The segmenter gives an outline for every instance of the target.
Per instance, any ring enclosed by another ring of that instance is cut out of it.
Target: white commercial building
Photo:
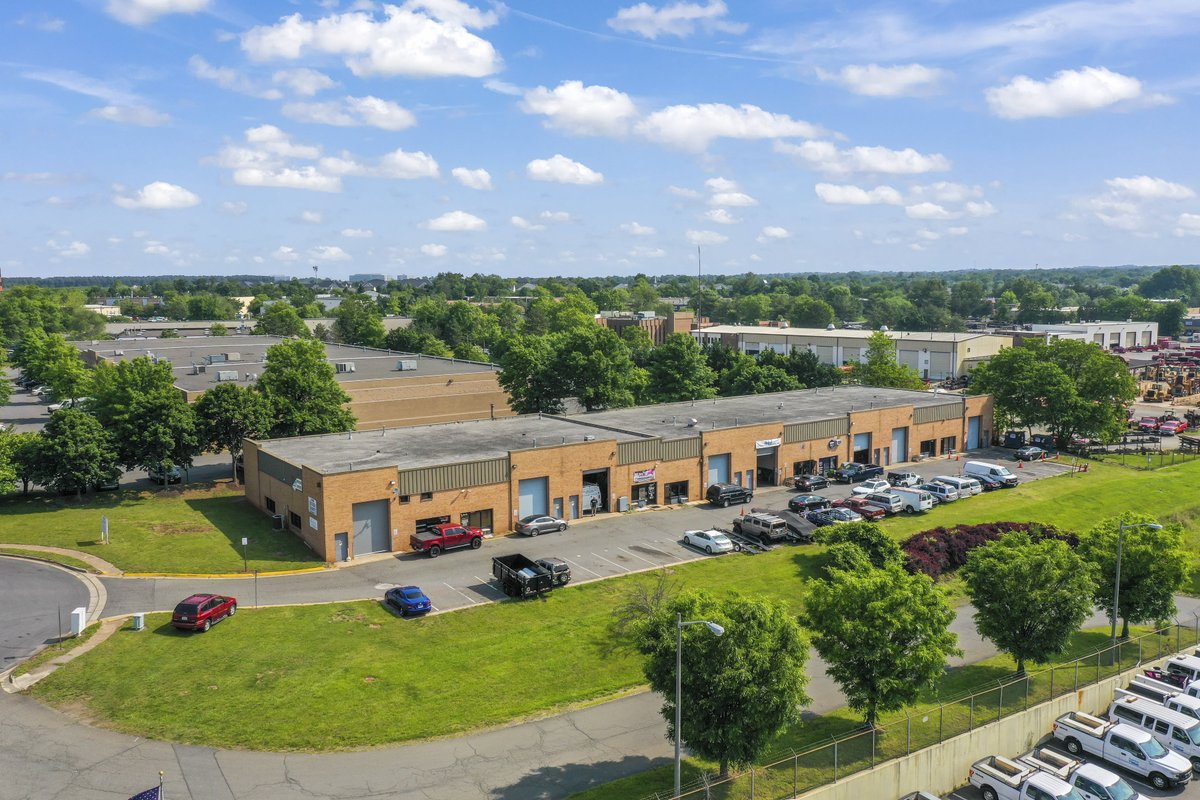
[[[1158,340],[1158,323],[1141,321],[1095,321],[1091,322],[1047,324],[1030,324],[1025,326],[1024,338],[1029,338],[1029,332],[1040,333],[1047,342],[1057,339],[1068,339],[1095,343],[1106,349],[1119,346],[1124,348],[1143,347],[1156,344]]]
[[[865,357],[868,339],[875,331],[865,330],[798,328],[755,326],[719,325],[691,331],[700,344],[722,343],[752,356],[770,349],[784,355],[794,350],[814,352],[822,363],[839,366],[855,363]],[[898,362],[913,367],[924,379],[936,381],[955,378],[965,374],[976,365],[992,357],[1002,349],[1013,345],[1013,336],[973,332],[962,333],[885,331],[896,342]]]

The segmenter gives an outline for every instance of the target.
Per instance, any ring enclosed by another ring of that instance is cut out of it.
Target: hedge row
[[[921,572],[935,579],[944,573],[956,570],[965,565],[969,552],[975,548],[1000,538],[1003,534],[1014,531],[1027,532],[1035,541],[1047,538],[1060,539],[1073,548],[1079,543],[1075,533],[1060,531],[1052,526],[1036,522],[995,522],[972,525],[963,524],[950,528],[940,527],[912,535],[900,545],[906,556],[906,567],[911,573]]]

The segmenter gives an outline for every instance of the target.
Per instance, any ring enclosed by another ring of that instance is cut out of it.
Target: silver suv
[[[733,529],[735,533],[756,539],[765,545],[784,541],[788,536],[788,530],[786,521],[780,517],[766,513],[752,513],[737,517],[733,522]]]

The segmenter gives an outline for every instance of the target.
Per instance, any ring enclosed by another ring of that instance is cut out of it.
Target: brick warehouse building
[[[247,500],[303,539],[320,556],[330,562],[374,552],[408,550],[410,534],[441,522],[465,523],[505,533],[526,513],[550,513],[573,520],[589,511],[589,496],[599,494],[601,513],[626,510],[630,505],[698,501],[712,482],[729,482],[752,486],[780,484],[787,475],[811,473],[851,461],[897,464],[915,458],[986,446],[992,435],[992,398],[854,386],[828,388],[648,406],[567,416],[535,415],[263,441],[246,441],[244,454]]]

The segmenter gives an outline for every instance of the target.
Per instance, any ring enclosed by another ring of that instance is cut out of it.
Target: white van
[[[902,510],[908,513],[916,513],[930,510],[934,505],[934,499],[931,493],[922,489],[893,486],[889,493],[899,496],[902,502]]]
[[[994,479],[1000,482],[1006,487],[1015,487],[1018,483],[1018,478],[1004,466],[982,461],[969,461],[964,464],[963,473],[966,476],[978,475]]]
[[[1170,658],[1166,663],[1165,666],[1166,671],[1173,673],[1184,675],[1189,682],[1200,680],[1200,657],[1196,656],[1181,655]]]
[[[940,475],[932,479],[936,482],[942,483],[956,489],[960,497],[980,494],[983,490],[982,485],[978,480],[968,477],[944,476]]]
[[[1120,700],[1131,698],[1149,699],[1150,701],[1158,704],[1169,710],[1177,712],[1185,716],[1200,720],[1200,699],[1186,694],[1175,693],[1150,697],[1146,686],[1131,683],[1130,689],[1117,688],[1114,693],[1115,699]]]
[[[1127,697],[1114,700],[1109,709],[1109,718],[1132,725],[1148,732],[1165,747],[1179,753],[1190,760],[1194,767],[1200,767],[1200,720],[1166,708],[1148,699],[1140,697]]]

